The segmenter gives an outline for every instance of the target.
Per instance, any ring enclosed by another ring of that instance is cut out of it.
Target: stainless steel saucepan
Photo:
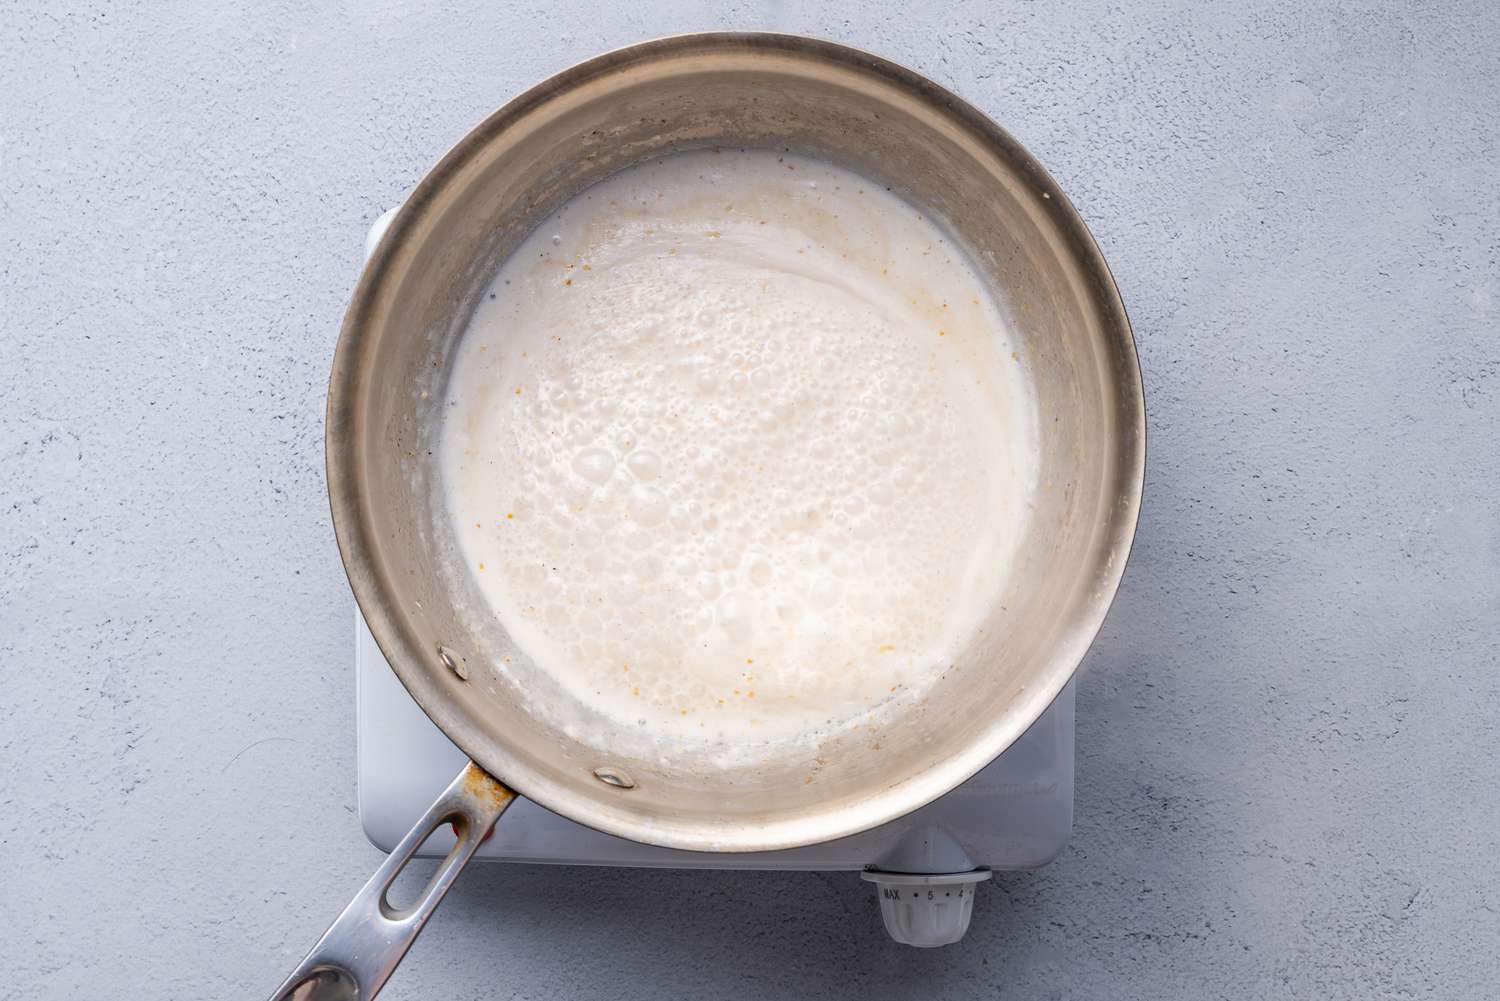
[[[1140,506],[1145,441],[1142,390],[1129,324],[1106,264],[1082,221],[1046,172],[1018,143],[970,105],[913,72],[863,52],[812,39],[774,34],[703,34],[662,39],[609,53],[567,70],[508,103],[461,141],[418,185],[366,266],[345,319],[333,366],[327,416],[327,471],[336,535],[355,596],[384,655],[424,712],[472,759],[276,994],[277,998],[369,998],[378,991],[486,833],[518,792],[570,819],[624,838],[675,848],[729,852],[786,849],[861,832],[909,812],[961,784],[1020,736],[1068,681],[1098,630],[1121,578]],[[737,769],[669,755],[631,754],[641,740],[575,739],[527,707],[564,697],[510,640],[466,574],[441,502],[434,452],[447,369],[475,303],[502,260],[541,220],[578,191],[633,163],[674,151],[715,146],[780,148],[837,162],[885,184],[940,219],[969,250],[1011,316],[1040,409],[1041,468],[1035,508],[1007,591],[968,650],[925,699],[880,726],[828,738],[815,752],[789,748]],[[397,909],[385,897],[390,884],[432,829],[451,821],[459,841],[416,903]]]

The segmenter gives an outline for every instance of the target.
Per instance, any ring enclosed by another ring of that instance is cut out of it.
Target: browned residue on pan
[[[503,807],[517,795],[476,765],[470,762],[466,767],[463,777],[463,783],[466,793],[474,798],[495,808]]]

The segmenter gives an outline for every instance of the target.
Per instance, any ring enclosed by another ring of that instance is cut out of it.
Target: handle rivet
[[[594,776],[606,784],[620,789],[633,789],[636,785],[635,781],[623,770],[609,766],[601,766],[593,770]]]
[[[445,646],[439,645],[437,651],[441,663],[461,679],[467,681],[469,674],[463,658]]]

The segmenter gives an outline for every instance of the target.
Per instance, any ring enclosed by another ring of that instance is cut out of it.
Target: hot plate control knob
[[[943,874],[912,874],[877,871],[864,871],[861,878],[875,884],[883,921],[888,932],[897,942],[918,947],[935,947],[955,943],[962,939],[969,926],[977,884],[991,877],[991,871],[983,869],[966,872]]]

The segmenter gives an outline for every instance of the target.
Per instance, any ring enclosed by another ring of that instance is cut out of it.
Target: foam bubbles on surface
[[[1036,465],[1033,406],[999,315],[971,265],[934,224],[899,199],[852,173],[772,152],[682,154],[627,171],[577,197],[519,248],[503,267],[463,339],[451,381],[443,443],[444,480],[464,557],[506,628],[563,689],[604,717],[684,740],[771,740],[867,713],[897,693],[919,691],[950,663],[1002,585]]]

